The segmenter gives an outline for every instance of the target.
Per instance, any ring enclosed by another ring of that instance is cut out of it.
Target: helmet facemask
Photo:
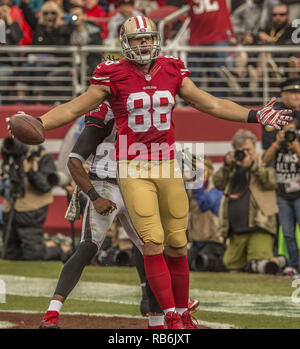
[[[122,48],[124,57],[131,61],[141,64],[147,64],[158,57],[160,52],[160,47],[161,43],[160,36],[159,32],[157,31],[154,23],[148,19],[148,27],[152,27],[151,29],[156,29],[151,31],[150,28],[136,28],[135,24],[132,19],[132,17],[124,23],[121,29],[120,38]],[[144,45],[139,45],[131,46],[130,39],[141,37],[148,37],[152,37],[153,41],[151,44]],[[125,24],[130,20],[132,20],[132,22],[127,25]],[[146,50],[149,51],[148,53],[142,52]]]

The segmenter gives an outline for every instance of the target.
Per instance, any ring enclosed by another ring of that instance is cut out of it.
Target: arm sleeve
[[[106,128],[104,127],[95,126],[94,124],[90,125],[87,124],[86,126],[78,138],[69,156],[70,157],[78,157],[74,155],[76,154],[79,155],[82,159],[86,160],[90,155],[90,154],[95,153],[97,147],[106,137]]]

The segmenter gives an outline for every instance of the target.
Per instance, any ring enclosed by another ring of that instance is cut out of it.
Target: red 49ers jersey
[[[103,62],[97,66],[90,81],[91,84],[102,84],[110,87],[113,95],[109,100],[114,116],[118,134],[116,145],[116,155],[117,159],[147,159],[151,160],[173,159],[175,156],[174,124],[172,114],[176,102],[175,97],[181,86],[183,78],[191,74],[179,58],[159,56],[148,73],[144,72],[128,60],[112,61]]]
[[[232,37],[234,37],[233,29],[230,16],[230,12],[227,6],[226,0],[189,0],[187,1],[190,6],[190,15],[191,19],[190,26],[190,34],[189,45],[197,46],[198,45],[207,45],[222,41],[228,41]]]

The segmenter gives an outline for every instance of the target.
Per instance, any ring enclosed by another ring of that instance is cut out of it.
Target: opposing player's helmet
[[[124,56],[129,60],[134,61],[140,64],[147,64],[152,60],[157,58],[159,54],[161,46],[160,39],[160,35],[154,22],[150,19],[146,17],[142,16],[137,16],[129,18],[125,21],[121,28],[120,33],[120,40]],[[141,45],[131,46],[129,42],[130,38],[136,38],[140,36],[144,37],[148,35],[153,38],[153,43],[149,45]],[[145,49],[149,52],[144,53]]]

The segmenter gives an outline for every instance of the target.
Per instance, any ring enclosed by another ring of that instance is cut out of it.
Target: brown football
[[[35,145],[43,143],[45,139],[45,131],[42,123],[35,118],[29,115],[25,114],[16,114],[10,117],[9,121],[11,132],[17,139],[23,143],[30,145]]]

